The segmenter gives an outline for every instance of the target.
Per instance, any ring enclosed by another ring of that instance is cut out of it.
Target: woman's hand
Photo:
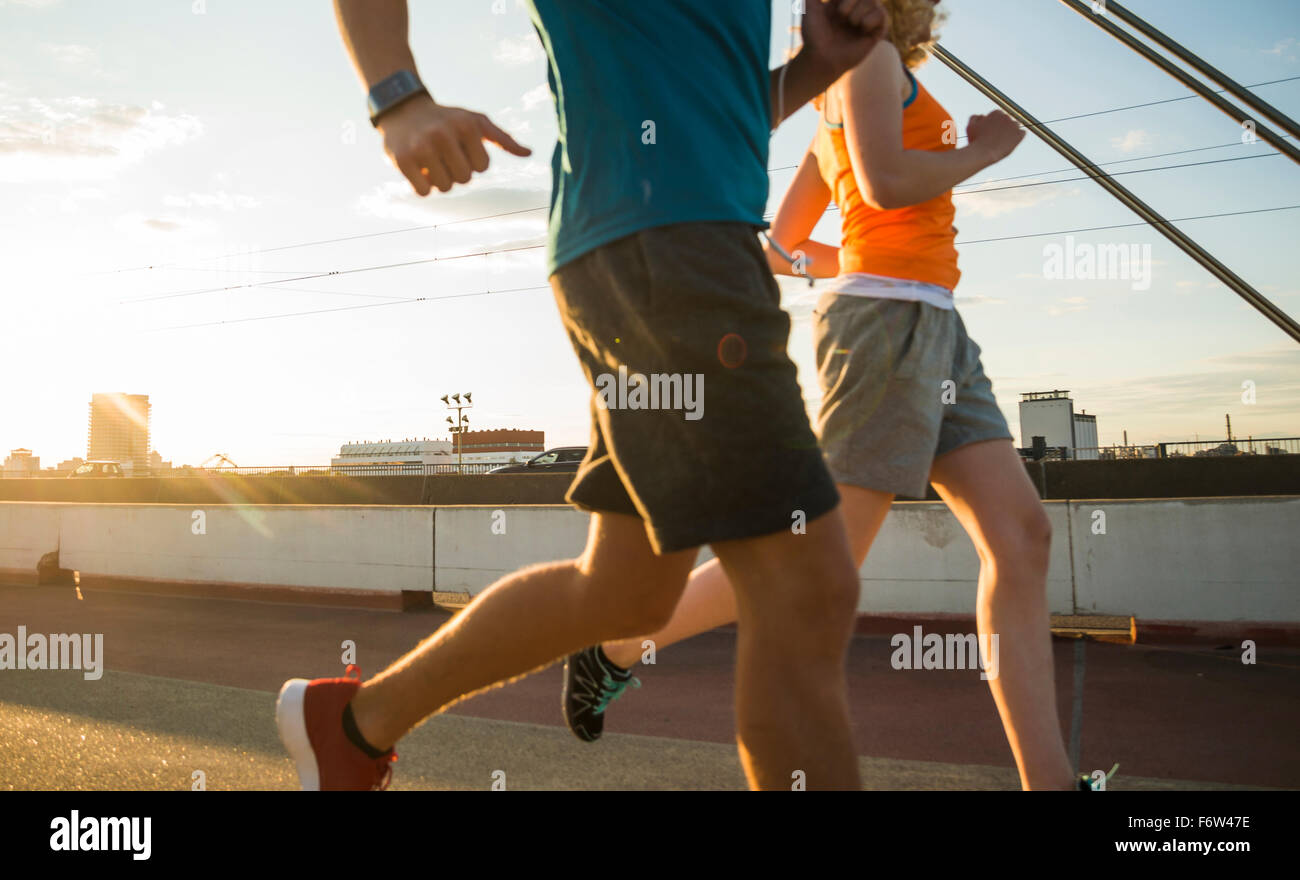
[[[995,110],[987,114],[972,116],[968,123],[967,133],[971,147],[981,151],[991,164],[1009,156],[1024,138],[1026,131],[1011,117],[1001,110]]]

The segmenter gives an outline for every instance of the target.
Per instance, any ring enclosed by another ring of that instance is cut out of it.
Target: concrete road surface
[[[199,773],[207,789],[293,789],[294,772],[278,741],[272,715],[275,694],[285,677],[341,674],[341,642],[354,640],[362,670],[372,675],[449,618],[441,611],[398,613],[104,592],[77,593],[69,588],[0,586],[0,633],[103,633],[105,672],[95,681],[78,671],[2,670],[0,678],[0,789],[189,789]],[[400,744],[394,789],[487,789],[502,779],[507,789],[736,789],[745,785],[733,743],[731,681],[734,634],[719,630],[660,653],[656,665],[637,670],[644,685],[611,706],[605,739],[596,744],[580,743],[561,726],[558,666],[473,698],[430,720]],[[1243,665],[1235,648],[1089,645],[1084,702],[1083,765],[1103,769],[1121,763],[1111,789],[1300,788],[1300,758],[1293,739],[1300,713],[1300,653],[1260,645],[1257,665]],[[855,729],[867,789],[1015,789],[1018,781],[991,697],[975,671],[894,671],[887,637],[858,637],[849,664]],[[1056,651],[1059,715],[1068,725],[1072,662],[1070,643],[1059,642]]]

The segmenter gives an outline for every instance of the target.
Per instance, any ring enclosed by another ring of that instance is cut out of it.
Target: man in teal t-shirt
[[[771,26],[770,3],[763,0],[726,0],[726,5],[682,2],[629,2],[625,0],[530,0],[534,22],[548,57],[550,89],[556,100],[559,135],[552,161],[554,185],[547,273],[592,249],[645,228],[683,222],[724,220],[762,226],[768,192],[767,163],[771,121],[767,64]],[[691,58],[691,64],[674,63],[675,58]]]
[[[554,155],[548,272],[566,330],[592,388],[592,444],[566,497],[591,515],[588,546],[580,558],[525,569],[493,583],[453,621],[375,679],[291,680],[281,690],[276,720],[306,788],[361,788],[386,786],[395,742],[425,718],[462,697],[600,642],[654,631],[671,616],[701,546],[710,545],[727,571],[738,597],[737,734],[742,761],[752,787],[857,788],[859,781],[847,715],[844,662],[859,589],[833,487],[808,421],[793,366],[785,352],[790,324],[755,233],[763,226],[769,129],[855,65],[878,40],[886,22],[877,0],[804,0],[803,49],[780,71],[767,70],[772,10],[769,0],[529,0],[532,20],[547,53],[560,133]],[[344,38],[370,94],[371,112],[390,157],[420,195],[446,190],[488,167],[487,140],[518,156],[530,153],[480,113],[439,105],[420,85],[407,41],[406,0],[335,0]],[[613,692],[631,673],[608,665],[599,671]]]

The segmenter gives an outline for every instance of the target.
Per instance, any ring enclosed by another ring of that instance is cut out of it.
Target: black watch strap
[[[376,126],[381,116],[413,97],[429,93],[416,74],[408,70],[400,70],[377,83],[369,92],[367,102],[371,123]]]

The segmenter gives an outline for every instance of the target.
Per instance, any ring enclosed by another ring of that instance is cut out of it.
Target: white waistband
[[[914,280],[894,278],[866,273],[843,273],[830,280],[825,290],[837,294],[923,302],[932,306],[950,310],[954,308],[952,291],[942,286]]]

